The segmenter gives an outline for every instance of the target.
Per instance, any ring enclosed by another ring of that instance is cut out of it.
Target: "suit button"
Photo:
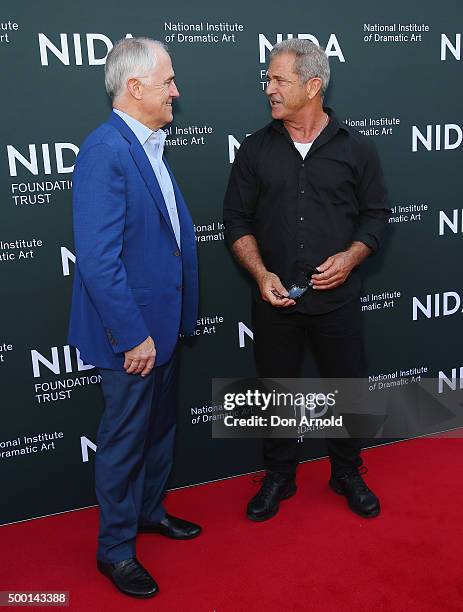
[[[183,287],[183,285],[177,285],[176,288],[178,291],[181,291]]]
[[[173,255],[177,257],[179,257],[181,254],[179,250],[177,250],[173,252]]]

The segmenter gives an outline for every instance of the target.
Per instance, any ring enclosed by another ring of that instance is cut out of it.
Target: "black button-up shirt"
[[[390,212],[378,154],[371,140],[339,121],[330,109],[324,108],[331,121],[315,140],[304,160],[296,148],[283,123],[277,119],[244,140],[235,158],[225,198],[224,211],[225,234],[229,246],[246,234],[255,236],[266,269],[277,274],[286,288],[299,279],[302,271],[318,266],[330,256],[345,250],[355,241],[361,241],[375,253]],[[296,305],[283,311],[317,314],[333,310],[359,296],[361,286],[358,270],[354,269],[343,285],[330,290],[309,290],[298,300]]]

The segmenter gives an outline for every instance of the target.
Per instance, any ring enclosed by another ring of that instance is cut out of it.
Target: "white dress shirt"
[[[113,109],[115,113],[119,115],[133,132],[144,148],[157,179],[164,199],[178,246],[180,247],[180,226],[175,196],[171,178],[162,158],[163,158],[164,147],[166,136],[165,130],[159,129],[154,131],[129,115],[117,109]]]

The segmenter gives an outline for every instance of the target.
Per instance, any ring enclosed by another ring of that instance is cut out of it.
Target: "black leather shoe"
[[[259,491],[250,501],[247,507],[247,516],[250,520],[257,521],[264,521],[269,519],[276,515],[279,509],[279,502],[294,495],[297,489],[294,476],[278,472],[269,471],[264,477],[256,477],[261,479],[254,482],[263,482]]]
[[[366,467],[359,468],[354,468],[345,473],[333,474],[330,479],[329,484],[333,491],[346,497],[350,508],[356,513],[365,518],[372,518],[377,516],[380,512],[380,505],[379,500],[375,494],[371,491],[365,483],[362,477],[368,471]]]
[[[130,558],[113,564],[104,562],[97,560],[97,567],[100,572],[109,578],[120,591],[133,597],[142,598],[148,598],[153,596],[158,593],[159,587],[151,576],[136,558]]]
[[[158,523],[149,525],[141,525],[138,530],[141,533],[158,533],[173,539],[182,540],[192,539],[200,535],[202,528],[198,525],[188,521],[166,514],[165,518]]]

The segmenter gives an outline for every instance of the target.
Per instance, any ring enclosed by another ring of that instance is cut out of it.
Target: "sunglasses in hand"
[[[311,267],[308,271],[302,271],[298,276],[295,282],[291,284],[288,290],[288,298],[291,299],[296,300],[302,296],[308,289],[312,287],[313,283],[310,277],[314,274],[318,274],[322,273],[315,267]],[[281,299],[285,299],[285,296],[282,295],[275,291],[271,291],[276,297]]]

